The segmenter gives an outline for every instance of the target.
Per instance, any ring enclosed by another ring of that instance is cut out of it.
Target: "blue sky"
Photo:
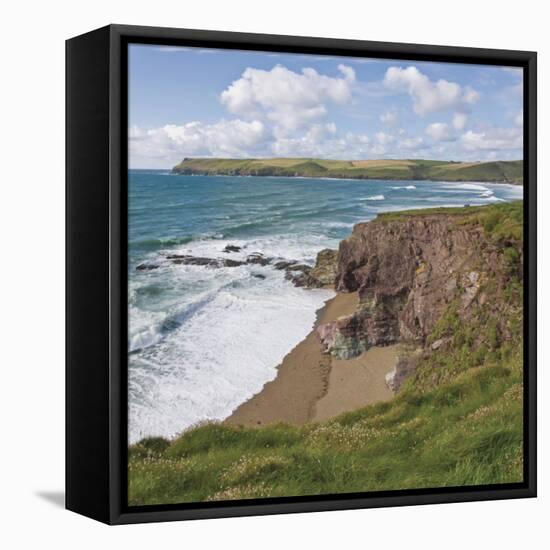
[[[341,57],[143,45],[131,45],[129,53],[129,108],[130,166],[134,168],[169,168],[185,157],[314,157],[348,159],[391,158],[422,158],[475,161],[480,160],[522,158],[522,73],[518,69],[489,66]]]

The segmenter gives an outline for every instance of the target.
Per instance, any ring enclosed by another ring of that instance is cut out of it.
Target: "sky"
[[[461,161],[512,160],[523,158],[523,75],[521,69],[507,67],[296,54],[132,44],[129,48],[129,168],[171,168],[185,157],[304,157],[346,159],[416,158]]]

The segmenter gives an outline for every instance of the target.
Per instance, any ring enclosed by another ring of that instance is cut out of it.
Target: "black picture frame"
[[[536,188],[537,164],[537,57],[535,52],[408,44],[166,28],[110,25],[66,41],[66,508],[109,524],[117,524],[332,510],[534,497],[536,493]],[[306,497],[292,497],[213,503],[127,507],[127,298],[127,47],[129,43],[193,46],[215,48],[412,60],[514,66],[524,70],[524,131],[525,285],[524,482],[515,484],[397,491]]]

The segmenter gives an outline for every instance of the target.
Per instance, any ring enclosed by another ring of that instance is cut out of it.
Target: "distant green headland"
[[[523,184],[523,161],[462,162],[427,160],[330,160],[310,158],[275,158],[241,159],[219,158],[186,158],[173,168],[173,173],[188,175],[276,176],[281,177],[315,177],[390,180],[430,180],[455,182],[468,181],[519,184]]]

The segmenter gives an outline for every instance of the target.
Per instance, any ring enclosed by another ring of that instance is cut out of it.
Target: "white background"
[[[439,0],[338,1],[333,2],[285,0],[165,1],[116,0],[27,2],[2,3],[0,117],[1,161],[0,183],[1,263],[0,301],[2,345],[0,356],[0,544],[5,548],[176,548],[347,548],[351,547],[444,549],[545,547],[549,540],[548,440],[541,437],[548,420],[548,379],[544,371],[549,358],[543,330],[548,328],[549,286],[539,285],[539,499],[415,507],[131,526],[110,528],[61,509],[64,469],[64,40],[109,23],[120,23],[497,48],[533,50],[539,51],[539,282],[550,277],[548,266],[549,202],[545,175],[549,172],[545,146],[548,142],[548,111],[544,102],[548,89],[550,43],[545,3],[539,0],[446,2]]]

